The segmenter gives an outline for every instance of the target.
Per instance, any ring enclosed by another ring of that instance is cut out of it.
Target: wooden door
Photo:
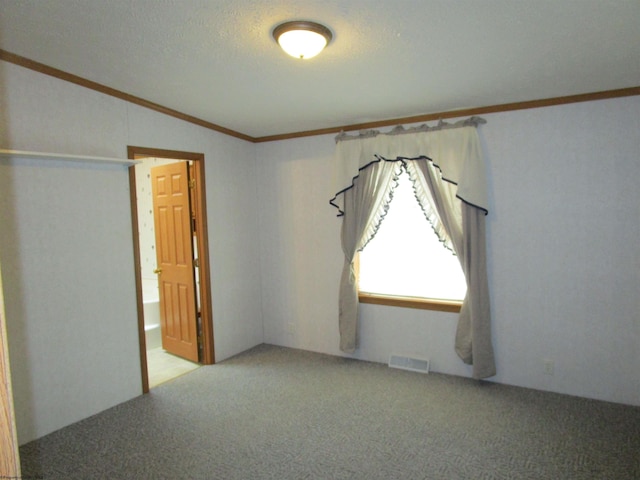
[[[187,162],[176,162],[151,169],[152,190],[154,203],[154,221],[156,244],[157,270],[159,289],[162,342],[163,349],[171,353],[192,361],[198,362],[198,340],[194,270],[193,245],[191,223],[189,183],[188,166]]]

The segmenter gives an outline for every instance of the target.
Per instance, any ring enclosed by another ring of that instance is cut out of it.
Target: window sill
[[[460,311],[462,305],[462,301],[431,299],[414,297],[395,296],[360,292],[358,294],[360,303],[365,303],[410,308],[431,310],[456,313]]]

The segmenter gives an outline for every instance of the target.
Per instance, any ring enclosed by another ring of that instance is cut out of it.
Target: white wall
[[[480,128],[489,166],[491,212],[487,218],[489,277],[492,299],[494,338],[498,373],[493,381],[618,402],[640,405],[640,202],[640,160],[640,97],[609,100],[487,115],[488,124]],[[332,135],[258,144],[259,191],[263,312],[266,342],[338,355],[337,288],[343,261],[339,240],[340,221],[328,204],[331,174],[328,162],[335,148]],[[354,357],[385,363],[392,352],[429,357],[433,371],[468,376],[471,371],[453,353],[456,314],[362,304],[360,323],[360,348]],[[554,376],[543,374],[543,358],[556,362]]]
[[[640,97],[620,99],[487,115],[488,124],[481,129],[487,155],[492,196],[488,220],[489,268],[498,374],[494,381],[640,405],[639,233],[640,195],[635,184],[640,176]],[[4,62],[0,62],[0,148],[125,157],[127,145],[205,153],[216,361],[220,361],[264,341],[338,355],[337,284],[343,260],[339,244],[340,224],[328,202],[330,191],[329,159],[335,149],[332,135],[254,145]],[[64,162],[0,161],[0,254],[3,264],[7,320],[20,444],[140,394],[140,384],[127,172],[121,167],[98,167]],[[360,349],[354,357],[385,363],[391,352],[431,357],[433,371],[469,376],[470,371],[452,352],[456,315],[372,305],[362,305]],[[555,361],[555,376],[543,375],[543,357]]]
[[[63,162],[13,161],[0,162],[0,254],[3,264],[8,335],[19,438],[21,444],[140,394],[141,390],[129,197],[128,174],[124,167],[98,167]],[[260,296],[255,158],[254,145],[4,62],[0,62],[0,148],[126,158],[127,145],[205,153],[215,350],[217,362],[263,342]]]

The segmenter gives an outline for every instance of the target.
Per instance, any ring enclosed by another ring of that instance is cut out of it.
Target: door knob
[[[159,274],[162,273],[162,269],[161,268],[158,268],[154,269],[153,273],[155,274]]]

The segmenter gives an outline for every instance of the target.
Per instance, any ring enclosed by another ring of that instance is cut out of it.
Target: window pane
[[[424,215],[415,196],[410,178],[407,173],[403,170],[388,211],[376,235],[360,254],[359,290],[364,292],[393,295],[455,300],[463,300],[466,292],[466,283],[457,257],[441,243]]]

